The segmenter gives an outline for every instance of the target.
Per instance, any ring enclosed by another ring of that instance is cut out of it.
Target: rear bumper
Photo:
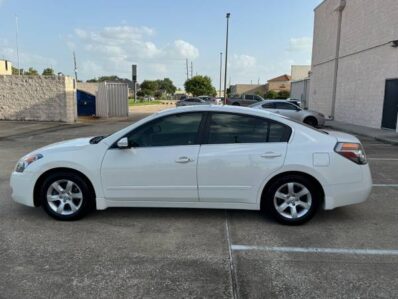
[[[362,181],[356,183],[342,184],[336,184],[332,185],[324,186],[325,196],[325,202],[324,207],[326,210],[330,210],[339,207],[361,203],[367,200],[371,191],[372,187],[372,180],[370,170],[368,165],[363,165],[365,166],[361,166],[362,172]]]
[[[10,179],[10,185],[12,189],[12,196],[13,200],[21,204],[29,206],[34,207],[33,193],[34,187],[36,180],[35,176],[31,173],[25,171],[24,173],[13,172]]]

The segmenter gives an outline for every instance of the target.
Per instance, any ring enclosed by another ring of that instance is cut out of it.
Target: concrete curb
[[[365,134],[361,132],[356,132],[355,130],[345,129],[345,128],[343,129],[339,127],[336,127],[332,125],[328,124],[326,127],[336,130],[340,130],[348,133],[353,134],[364,137],[373,138],[373,139],[381,142],[386,143],[393,145],[398,146],[398,140],[394,140],[387,138],[381,137],[377,137],[369,134]]]

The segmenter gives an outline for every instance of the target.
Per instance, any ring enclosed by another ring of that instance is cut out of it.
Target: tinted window
[[[266,103],[262,105],[262,108],[269,109],[274,109],[275,108],[273,103]]]
[[[276,105],[276,109],[289,110],[297,110],[297,107],[289,103],[281,102],[276,102],[275,105]]]
[[[262,101],[263,99],[258,96],[254,96],[254,99],[257,101]]]
[[[248,100],[253,100],[254,96],[253,98],[253,95],[245,95],[245,99]]]
[[[202,117],[202,113],[186,113],[184,114],[178,114],[167,116],[157,120],[155,120],[136,129],[128,135],[129,144],[134,147],[166,146],[187,145],[197,144],[197,138]]]
[[[208,136],[208,144],[215,144],[238,143],[253,143],[276,142],[287,142],[290,136],[291,129],[285,125],[281,124],[261,118],[243,115],[224,113],[211,114]]]

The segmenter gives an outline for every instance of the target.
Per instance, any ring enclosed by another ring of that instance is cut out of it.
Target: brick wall
[[[359,125],[377,128],[381,127],[382,114],[384,102],[385,82],[388,79],[398,78],[398,49],[391,47],[391,40],[398,40],[398,9],[397,0],[351,0],[347,2],[343,11],[337,79],[335,114],[335,119],[341,121]],[[336,44],[336,34],[338,13],[334,10],[339,0],[327,0],[315,9],[315,20],[310,99],[310,108],[330,115],[332,102],[334,67],[334,60]]]
[[[77,116],[76,109],[75,84],[73,79],[69,77],[45,76],[0,76],[0,119],[7,120],[26,120],[51,121],[74,122]]]

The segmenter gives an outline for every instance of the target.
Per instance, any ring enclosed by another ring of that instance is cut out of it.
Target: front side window
[[[245,99],[248,100],[253,100],[253,95],[245,95]]]
[[[278,102],[276,103],[275,104],[277,109],[286,110],[298,110],[298,107],[295,106],[289,103],[282,102]]]
[[[129,133],[127,136],[130,146],[135,147],[171,146],[186,145],[190,145],[197,144],[198,140],[197,141],[200,124],[202,119],[202,113],[185,113],[183,114],[176,114],[164,117],[143,125]]]
[[[266,103],[262,105],[262,108],[269,109],[274,109],[275,108],[273,103]]]
[[[220,113],[215,113],[211,115],[209,124],[208,139],[208,144],[220,144],[243,143],[254,143],[277,142],[287,142],[290,137],[291,129],[285,125],[262,118],[238,114]]]

